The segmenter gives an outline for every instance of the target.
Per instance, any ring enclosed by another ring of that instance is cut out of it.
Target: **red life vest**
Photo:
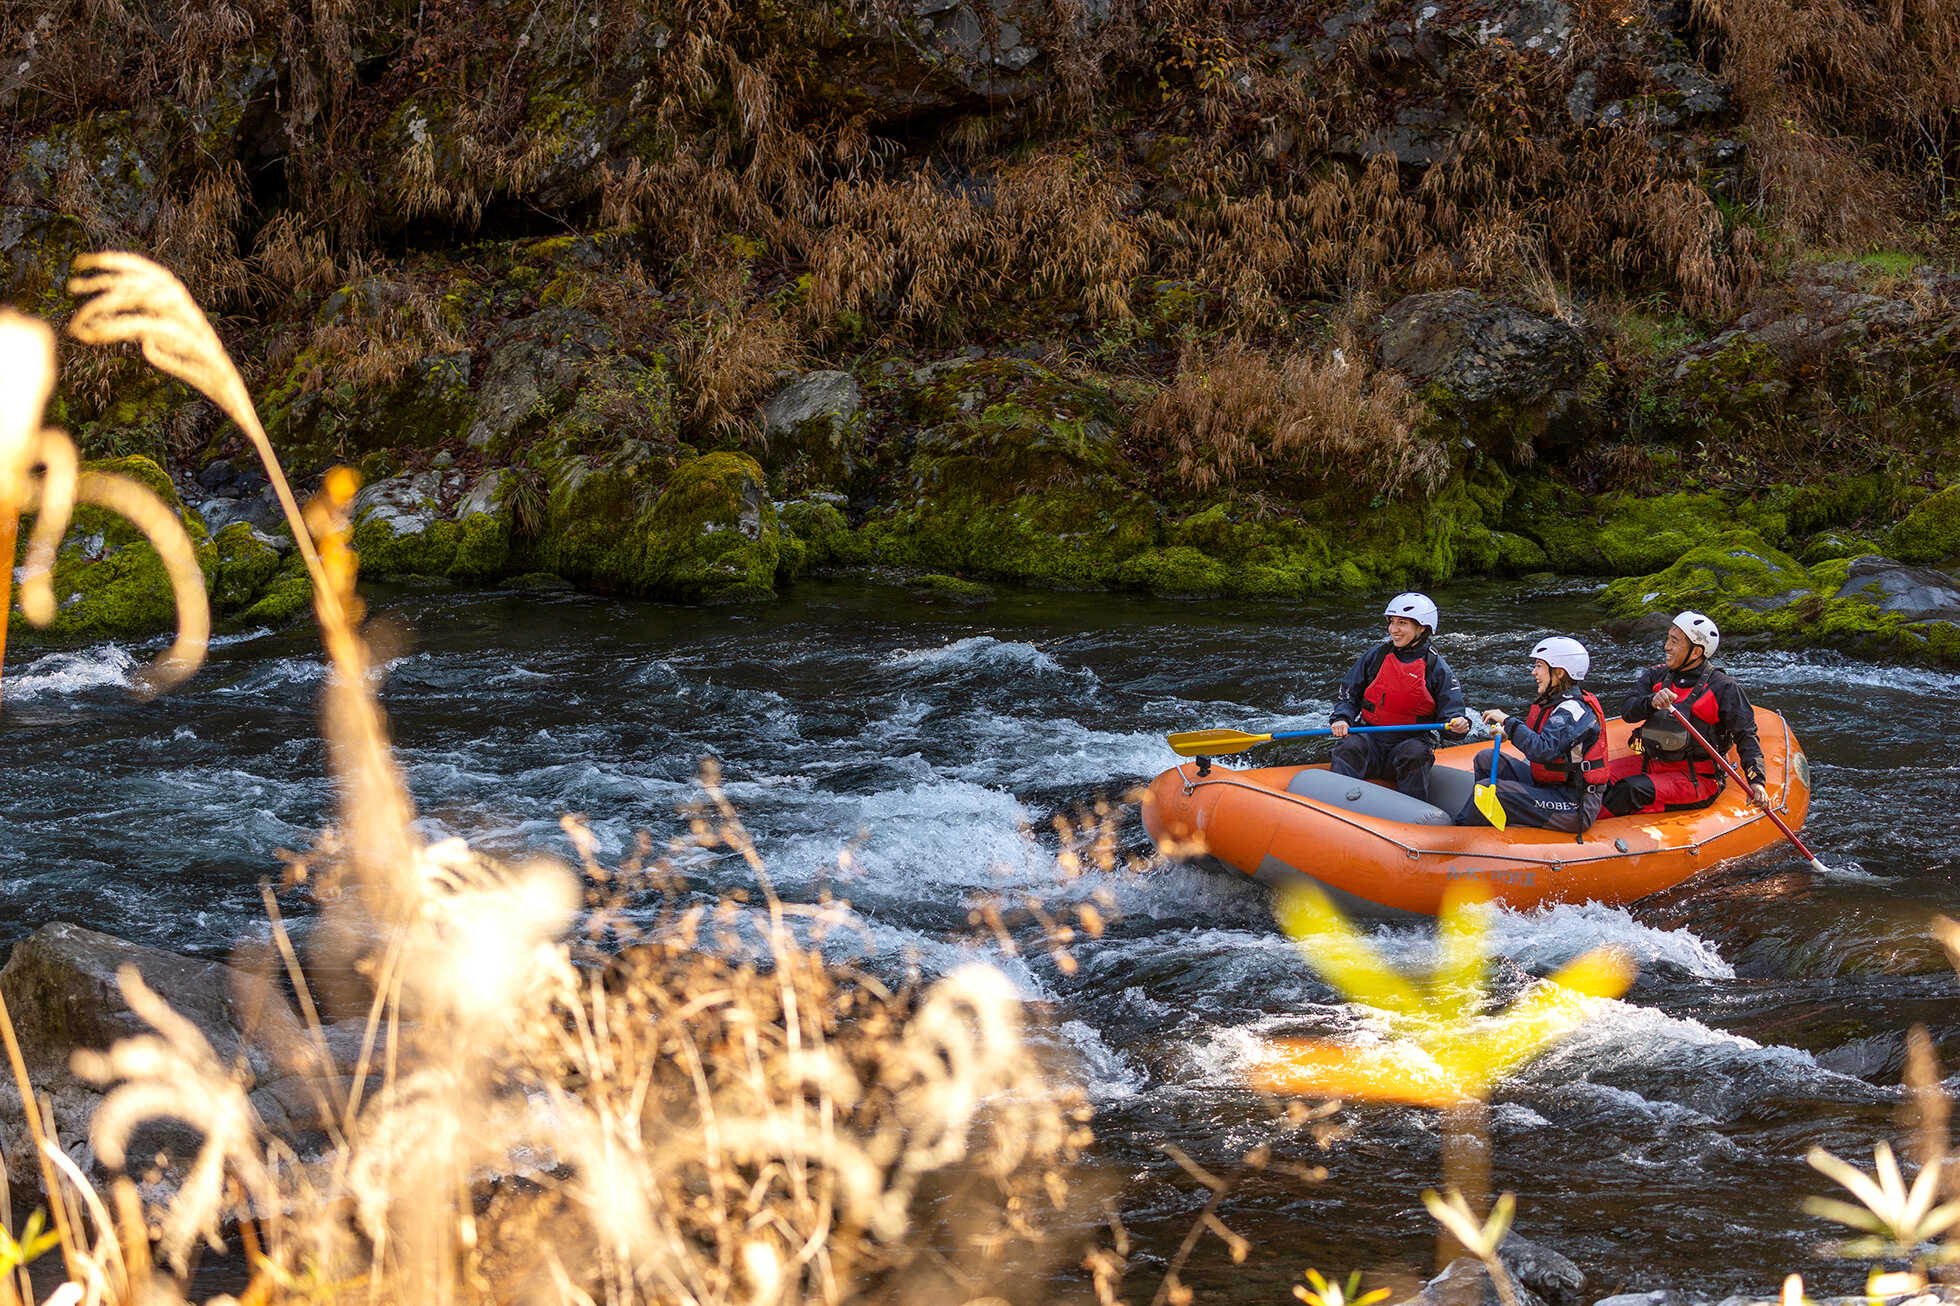
[[[1654,710],[1637,732],[1637,740],[1642,759],[1642,770],[1649,772],[1658,769],[1686,771],[1703,777],[1714,777],[1721,774],[1718,763],[1698,746],[1672,715],[1664,710]],[[1696,719],[1698,730],[1706,737],[1719,726],[1720,716],[1719,702],[1708,677],[1704,676],[1700,683],[1686,688],[1670,686],[1677,694],[1675,710]],[[1665,668],[1655,682],[1657,689],[1666,683]]]
[[[1597,698],[1588,691],[1572,689],[1553,702],[1534,701],[1525,714],[1526,727],[1537,733],[1543,722],[1564,702],[1577,699],[1593,712],[1598,726],[1594,741],[1582,751],[1575,748],[1570,759],[1548,765],[1532,760],[1531,773],[1534,780],[1548,784],[1569,785],[1581,782],[1589,786],[1605,785],[1608,754],[1605,725],[1606,716]]]
[[[1429,664],[1426,654],[1404,663],[1392,649],[1384,657],[1375,677],[1362,691],[1361,721],[1370,725],[1407,725],[1432,720],[1436,702],[1426,683]]]

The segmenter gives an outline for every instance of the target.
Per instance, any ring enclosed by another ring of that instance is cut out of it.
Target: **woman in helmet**
[[[1724,772],[1665,708],[1670,705],[1688,717],[1710,745],[1724,753],[1734,746],[1755,802],[1768,805],[1764,765],[1752,708],[1739,683],[1709,664],[1720,643],[1715,622],[1699,612],[1685,611],[1676,616],[1667,633],[1661,664],[1647,669],[1623,704],[1623,719],[1640,725],[1631,742],[1634,754],[1613,760],[1604,804],[1610,814],[1620,815],[1700,808],[1714,802],[1724,787]]]
[[[1533,647],[1531,669],[1538,694],[1521,719],[1494,708],[1484,713],[1485,721],[1524,754],[1524,763],[1498,752],[1496,792],[1509,823],[1583,834],[1600,812],[1607,764],[1604,711],[1595,697],[1577,686],[1590,669],[1589,652],[1575,639],[1554,635]],[[1489,824],[1472,799],[1455,815],[1457,825]],[[1482,753],[1475,769],[1480,779],[1491,774],[1491,753]]]
[[[1329,720],[1336,741],[1330,767],[1336,773],[1362,779],[1394,779],[1401,793],[1424,800],[1438,736],[1435,732],[1349,734],[1351,724],[1403,725],[1442,720],[1453,735],[1466,735],[1470,728],[1467,705],[1458,678],[1430,642],[1439,618],[1434,602],[1421,593],[1403,593],[1391,600],[1385,609],[1388,639],[1359,658],[1341,682],[1338,699]]]

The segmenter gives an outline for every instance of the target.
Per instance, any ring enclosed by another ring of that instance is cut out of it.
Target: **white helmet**
[[[1398,595],[1388,602],[1383,616],[1399,616],[1415,621],[1435,634],[1438,624],[1438,608],[1427,595],[1416,592],[1407,592]]]
[[[1550,667],[1565,670],[1573,681],[1583,680],[1590,669],[1590,655],[1584,646],[1575,639],[1563,636],[1553,636],[1542,640],[1531,652],[1532,659],[1544,661]]]
[[[1672,625],[1681,629],[1690,643],[1701,648],[1705,658],[1713,659],[1720,641],[1718,626],[1711,618],[1689,609],[1680,613],[1673,618]]]

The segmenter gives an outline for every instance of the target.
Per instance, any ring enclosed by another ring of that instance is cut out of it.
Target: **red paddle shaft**
[[[1704,750],[1734,781],[1748,791],[1750,782],[1721,754],[1717,752],[1687,718],[1670,703],[1666,708]],[[1762,809],[1797,850],[1819,869],[1824,869],[1823,864],[1803,843],[1784,820],[1765,803]]]

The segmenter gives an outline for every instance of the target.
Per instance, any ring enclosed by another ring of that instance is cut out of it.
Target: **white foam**
[[[1088,1092],[1093,1100],[1106,1102],[1134,1097],[1148,1085],[1148,1074],[1124,1053],[1110,1047],[1096,1028],[1081,1020],[1067,1020],[1057,1030],[1079,1057]]]
[[[1960,674],[1932,668],[1866,661],[1833,652],[1760,651],[1739,655],[1730,661],[1730,667],[1747,685],[1794,685],[1812,695],[1847,686],[1891,692],[1917,700],[1949,701],[1960,688]]]
[[[66,697],[101,688],[130,688],[139,660],[133,652],[117,644],[103,644],[80,650],[53,653],[37,659],[21,670],[12,672],[5,677],[3,691],[6,699],[21,701]]]
[[[1588,903],[1555,905],[1522,912],[1499,910],[1489,916],[1491,950],[1536,973],[1546,973],[1596,947],[1616,946],[1628,951],[1642,968],[1657,964],[1705,979],[1733,979],[1734,969],[1711,945],[1686,929],[1662,930],[1637,922],[1625,908]]]
[[[969,761],[948,768],[948,775],[972,781],[1007,784],[1028,780],[1030,739],[1038,739],[1038,776],[1043,785],[1101,785],[1114,791],[1123,788],[1128,780],[1152,777],[1178,762],[1160,733],[1100,731],[1067,717],[1049,717],[1033,722],[982,709],[965,723],[960,734],[970,740]]]
[[[885,664],[894,667],[940,672],[968,667],[1064,674],[1066,669],[1034,644],[1020,641],[1001,641],[992,636],[969,636],[936,649],[900,650],[886,657]],[[1092,676],[1087,670],[1080,670],[1068,674]]]

